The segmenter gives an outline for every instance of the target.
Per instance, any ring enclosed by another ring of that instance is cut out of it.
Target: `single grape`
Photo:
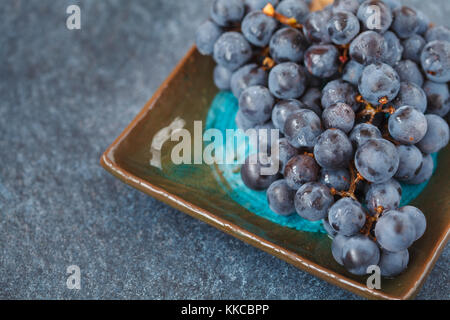
[[[280,99],[294,99],[300,97],[304,93],[306,86],[306,73],[304,69],[295,63],[289,62],[279,64],[272,69],[269,75],[269,88],[272,94],[276,97]]]
[[[378,212],[378,208],[380,207],[384,210],[388,210],[397,209],[400,204],[402,194],[402,190],[401,186],[394,178],[386,182],[378,184],[371,184],[366,194],[365,198],[366,204],[370,214],[374,217]]]
[[[242,0],[214,0],[212,5],[210,14],[212,19],[220,26],[226,27],[235,25],[241,22],[245,12],[244,4]]]
[[[242,180],[247,187],[253,190],[264,190],[268,188],[272,183],[280,178],[280,174],[270,175],[264,175],[263,168],[269,169],[272,164],[272,159],[262,152],[261,154],[253,154],[247,157],[245,162],[241,168],[241,176]]]
[[[350,140],[353,144],[355,148],[357,148],[365,144],[368,140],[375,139],[382,139],[382,135],[379,129],[375,126],[371,124],[366,123],[362,123],[355,126],[350,135]]]
[[[343,266],[344,265],[342,252],[344,246],[349,239],[352,239],[349,237],[338,234],[334,236],[334,237],[331,248],[332,254],[337,263]]]
[[[416,144],[423,139],[427,132],[428,125],[427,120],[424,114],[413,107],[409,106],[403,106],[396,111],[389,119],[389,131],[392,137],[396,140],[404,144]]]
[[[214,69],[213,77],[215,85],[221,90],[229,90],[231,81],[232,72],[225,68],[219,65],[217,65]]]
[[[369,0],[362,3],[358,9],[357,16],[364,26],[366,30],[370,30],[382,33],[386,32],[392,24],[393,18],[392,11],[390,7],[383,2],[378,0]],[[379,15],[378,19],[374,18],[375,14]]]
[[[361,64],[366,65],[382,61],[388,49],[386,42],[383,36],[376,32],[372,31],[365,31],[360,34],[351,42],[349,52],[352,59]]]
[[[358,19],[355,15],[349,12],[342,11],[340,12],[335,12],[329,21],[327,25],[327,30],[331,40],[334,44],[341,45],[350,43],[359,33],[360,29],[360,25]]]
[[[373,139],[368,141],[358,148],[355,157],[355,164],[358,171],[367,181],[374,183],[382,183],[390,180],[394,176],[398,169],[399,163],[399,156],[395,146],[389,141],[382,139]]]
[[[349,190],[350,186],[351,177],[348,169],[343,168],[339,169],[332,170],[323,168],[320,173],[319,182],[325,185],[330,188],[333,188],[338,191],[345,191]]]
[[[313,158],[307,155],[297,155],[289,160],[285,167],[284,172],[285,179],[290,188],[294,190],[298,190],[303,184],[316,181],[319,173],[319,168],[317,164]]]
[[[421,184],[429,180],[432,176],[434,169],[434,163],[432,158],[431,155],[423,155],[423,160],[419,169],[415,173],[414,177],[412,179],[405,181],[406,183],[416,185]]]
[[[377,245],[371,240],[367,236],[361,235],[357,235],[350,238],[345,244],[342,249],[342,258],[345,268],[351,273],[357,275],[363,275],[367,274],[367,270],[370,266],[378,264],[380,259],[380,251]]]
[[[334,198],[330,191],[330,189],[324,185],[320,183],[315,182],[311,182],[303,185],[299,188],[295,196],[294,202],[296,211],[301,217],[310,221],[317,221],[323,219],[327,216],[328,210],[334,202]]]
[[[196,34],[196,45],[199,52],[204,55],[212,55],[214,51],[214,45],[218,39],[223,33],[223,30],[211,20],[207,20],[198,27]]]
[[[366,220],[366,216],[361,204],[357,201],[350,198],[343,198],[334,203],[329,210],[328,217],[330,225],[337,231],[340,235],[351,236],[359,232],[364,225]]]
[[[270,40],[270,54],[273,59],[278,63],[287,62],[299,62],[303,60],[304,53],[308,46],[308,44],[302,32],[293,28],[287,27],[279,30],[274,34]]]
[[[322,224],[325,230],[328,234],[328,236],[332,239],[333,239],[337,236],[337,232],[331,227],[328,221],[328,217],[327,217],[322,220]]]
[[[320,90],[316,88],[312,87],[308,89],[307,90],[301,99],[301,102],[305,105],[304,108],[312,111],[316,113],[319,117],[322,115],[321,98],[322,95]]]
[[[410,60],[404,60],[399,62],[394,66],[394,68],[400,77],[400,81],[405,82],[409,82],[417,84],[420,87],[422,87],[424,82],[424,78],[421,71],[416,63]]]
[[[241,95],[239,99],[239,107],[243,114],[243,115],[259,124],[263,124],[271,119],[272,111],[275,101],[269,90],[265,87],[261,86],[254,86],[246,89]]]
[[[241,26],[243,34],[248,41],[252,44],[256,46],[262,47],[267,46],[273,34],[277,28],[278,24],[276,20],[268,16],[261,11],[257,11],[255,12],[251,12],[245,16]]]
[[[264,86],[268,86],[268,73],[264,69],[260,67],[256,64],[247,64],[236,71],[232,74],[231,81],[231,89],[235,97],[239,99],[241,93],[249,87],[259,85]]]
[[[396,71],[389,65],[382,63],[375,63],[377,64],[372,64],[364,68],[362,75],[359,82],[359,90],[364,99],[373,104],[378,105],[381,99],[386,97],[388,101],[393,100],[398,94],[400,87],[400,79]]]
[[[364,67],[364,66],[353,60],[350,60],[346,65],[343,72],[342,79],[356,86],[357,86],[361,77]]]
[[[445,120],[437,115],[432,114],[428,114],[425,116],[428,124],[428,130],[425,136],[416,146],[423,152],[429,154],[437,152],[444,148],[449,142],[449,127]]]
[[[316,145],[314,147],[314,155],[317,162],[322,168],[333,169],[337,169],[347,167],[353,156],[353,148],[352,144],[345,133],[338,129],[329,129],[320,135]]]
[[[290,145],[286,138],[281,138],[278,140],[279,152],[279,161],[282,168],[281,172],[284,172],[285,166],[288,162],[291,159],[299,154],[299,150]]]
[[[313,75],[320,78],[327,78],[332,76],[338,71],[339,67],[339,53],[335,46],[331,45],[313,45],[306,51],[305,56],[305,65],[309,72]]]
[[[309,8],[305,1],[301,0],[282,0],[278,5],[276,8],[276,11],[285,16],[291,18],[295,18],[298,23],[304,23],[309,13]]]
[[[238,129],[240,129],[244,131],[248,131],[247,130],[255,127],[256,125],[256,123],[251,120],[253,119],[248,119],[242,112],[241,110],[238,110],[236,116],[235,121]]]
[[[359,1],[357,0],[335,0],[332,5],[332,8],[333,12],[338,12],[345,11],[350,12],[354,14],[356,14],[360,5]]]
[[[428,104],[428,110],[427,108],[428,113],[435,114],[439,116],[444,117],[449,113],[450,109],[450,98],[448,86],[446,83],[438,83],[427,80],[424,85],[424,90],[427,98]]]
[[[445,26],[438,26],[431,28],[429,28],[425,35],[426,42],[430,42],[435,41],[437,40],[450,42],[450,28],[449,28]]]
[[[325,109],[337,103],[344,103],[350,106],[355,112],[359,109],[360,105],[356,101],[356,97],[358,94],[357,90],[350,84],[345,82],[341,80],[334,80],[327,83],[327,85],[323,88],[322,93],[321,105]]]
[[[316,43],[330,43],[330,38],[328,34],[327,28],[327,24],[331,17],[332,13],[327,10],[318,11],[312,12],[308,15],[303,26],[303,31],[305,35],[309,42]]]
[[[450,42],[437,40],[429,43],[425,46],[422,52],[421,57],[421,63],[422,67],[426,74],[427,78],[435,82],[444,83],[450,81]]]
[[[409,248],[415,240],[416,232],[414,224],[409,216],[406,214],[397,210],[391,210],[384,213],[384,214],[377,222],[375,228],[375,233],[378,243],[385,249],[392,252],[397,252],[405,250]]]
[[[279,1],[277,0],[244,0],[244,1],[246,12],[258,11],[262,11],[263,8],[269,3],[270,3],[275,7],[276,7]]]
[[[284,126],[287,118],[292,114],[304,108],[304,104],[300,101],[293,99],[288,100],[282,100],[276,104],[272,111],[272,120],[274,124],[275,128],[279,129],[284,134]]]
[[[402,6],[401,8],[394,10],[394,18],[392,26],[392,30],[401,38],[404,39],[408,38],[414,34],[419,30],[420,26],[420,18],[417,13],[417,11],[411,8],[406,6]]]
[[[380,260],[378,264],[381,270],[381,275],[385,277],[394,277],[402,273],[407,267],[409,260],[409,253],[407,249],[394,253],[386,250],[382,250]]]
[[[414,61],[416,63],[420,63],[420,58],[423,48],[425,47],[426,43],[425,39],[422,36],[415,34],[410,37],[404,40],[403,40],[402,44],[404,49],[403,54],[403,59],[408,60]]]
[[[420,86],[414,83],[410,82],[401,82],[400,89],[396,99],[392,101],[393,106],[398,109],[404,106],[410,106],[423,113],[427,110],[427,98],[425,93]]]
[[[290,115],[289,115],[285,122],[284,128],[283,132],[291,145],[297,148],[303,147],[312,148],[316,143],[318,136],[323,132],[320,119],[312,110],[303,109]]]
[[[407,206],[400,208],[398,211],[408,215],[415,227],[415,240],[413,241],[416,241],[422,237],[425,232],[427,224],[426,219],[422,211],[415,207],[411,206]]]
[[[288,216],[294,212],[295,212],[294,199],[295,195],[295,191],[289,188],[285,180],[277,180],[271,184],[267,191],[267,198],[269,206],[271,210],[279,215],[284,216]]]
[[[399,167],[397,173],[395,174],[395,178],[400,181],[407,181],[415,177],[421,168],[423,160],[422,154],[418,148],[414,146],[400,145],[396,147],[398,152],[400,161],[399,162]]]
[[[388,31],[383,34],[388,49],[385,54],[383,58],[383,62],[392,66],[393,66],[401,60],[403,53],[404,49],[400,41],[396,35],[392,32]],[[372,1],[374,0],[370,0],[368,1]]]
[[[237,69],[244,64],[251,58],[252,54],[252,50],[249,43],[247,41],[240,33],[236,32],[226,32],[217,40],[214,46],[214,58],[216,63],[228,69],[233,71]]]
[[[348,104],[339,102],[329,107],[324,110],[322,116],[322,120],[323,124],[326,129],[339,129],[346,133],[348,133],[353,129],[355,121],[355,114],[351,107]]]

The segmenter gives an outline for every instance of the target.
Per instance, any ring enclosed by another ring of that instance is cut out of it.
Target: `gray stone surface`
[[[98,164],[100,155],[134,117],[191,45],[196,26],[208,15],[208,0],[182,0],[82,1],[82,31],[68,31],[65,26],[67,5],[80,2],[47,0],[11,1],[2,1],[0,19],[0,298],[45,298],[56,299],[87,298],[176,299],[181,298],[204,299],[354,299],[358,297],[318,279],[159,202],[125,185],[105,172]],[[418,296],[422,299],[450,298],[448,273],[450,249],[448,245]],[[448,24],[449,0],[417,1],[418,5],[433,15],[433,22]],[[79,292],[66,289],[66,267],[73,264],[79,265],[82,273],[82,287]]]

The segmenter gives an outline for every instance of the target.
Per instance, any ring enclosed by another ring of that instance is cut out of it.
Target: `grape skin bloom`
[[[247,64],[235,71],[232,75],[230,84],[233,95],[239,100],[241,93],[249,87],[259,85],[263,86],[267,86],[268,82],[268,73],[257,65],[258,64]]]
[[[367,270],[369,266],[376,265],[379,263],[380,257],[380,251],[377,245],[371,240],[366,236],[362,235],[358,235],[353,237],[346,241],[342,249],[342,257],[343,263],[346,269],[351,273],[357,275],[363,275],[367,274]]]
[[[400,79],[396,71],[389,65],[382,63],[376,63],[368,66],[364,69],[359,84],[359,90],[364,99],[370,103],[376,105],[380,104],[380,99],[385,98],[389,101],[392,101],[397,95],[400,89]]]
[[[236,70],[247,62],[251,58],[252,54],[252,50],[250,45],[244,37],[240,33],[236,32],[226,32],[217,40],[214,46],[214,58],[216,63],[232,71]]]
[[[247,40],[252,44],[256,46],[262,47],[267,46],[271,38],[277,27],[277,21],[261,12],[250,12],[244,19],[242,23],[242,32]]]
[[[318,137],[323,131],[320,118],[312,110],[303,109],[299,111],[292,114],[286,119],[283,132],[291,145],[297,148],[305,147],[307,148],[311,148],[315,146]]]
[[[314,148],[314,155],[317,162],[322,168],[331,169],[337,169],[347,167],[353,156],[353,148],[352,144],[345,133],[338,129],[328,129],[320,136]]]
[[[290,62],[286,62],[276,65],[271,71],[269,75],[269,88],[272,94],[279,99],[295,99],[301,96],[304,92],[306,88],[306,73],[304,69],[298,65],[294,63]]]
[[[427,132],[425,136],[416,146],[423,152],[427,154],[435,153],[439,151],[449,144],[449,127],[446,121],[442,118],[436,115],[432,114],[428,114],[425,116],[428,124],[428,128]]]
[[[284,216],[288,216],[294,212],[295,212],[294,202],[295,192],[294,190],[290,189],[285,180],[277,180],[271,184],[267,191],[267,198],[269,206],[271,210],[279,215]]]
[[[330,189],[324,185],[320,183],[314,182],[310,182],[312,183],[307,183],[300,187],[295,196],[295,207],[297,212],[301,217],[310,221],[316,221],[324,219],[328,214],[328,210],[334,202],[334,198],[330,191]]]
[[[405,106],[398,109],[389,119],[389,131],[392,137],[396,140],[402,143],[411,145],[420,142],[425,136],[427,132],[428,126],[427,120],[424,114],[413,107],[409,106]]]
[[[407,214],[396,210],[392,210],[386,212],[377,222],[375,229],[375,233],[378,243],[385,249],[391,252],[397,252],[405,250],[409,248],[415,240],[416,234],[415,226]]]

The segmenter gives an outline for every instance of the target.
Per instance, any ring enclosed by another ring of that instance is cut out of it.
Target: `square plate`
[[[304,232],[280,226],[254,214],[232,200],[216,179],[213,167],[206,165],[173,165],[170,155],[175,143],[170,141],[163,143],[160,153],[155,152],[155,135],[164,141],[164,136],[170,136],[170,132],[160,130],[171,124],[176,127],[177,121],[184,121],[184,128],[192,133],[194,120],[205,120],[211,103],[218,92],[212,81],[213,61],[210,57],[201,56],[193,47],[138,115],[102,156],[101,163],[105,169],[124,182],[184,212],[296,266],[320,278],[365,297],[383,299],[409,299],[415,296],[447,243],[450,233],[449,170],[447,166],[450,162],[450,148],[446,148],[439,156],[438,174],[434,175],[424,192],[412,203],[426,214],[428,226],[425,235],[410,248],[410,264],[406,272],[394,279],[382,279],[381,290],[369,289],[366,285],[366,277],[353,276],[334,261],[331,252],[331,241],[325,234]]]

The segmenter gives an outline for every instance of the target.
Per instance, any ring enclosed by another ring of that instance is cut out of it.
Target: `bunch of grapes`
[[[336,0],[321,11],[310,12],[308,4],[305,0],[213,0],[211,18],[199,27],[196,42],[201,54],[212,55],[217,64],[214,73],[214,82],[220,90],[231,90],[239,101],[236,123],[240,129],[261,128],[277,128],[282,134],[279,143],[280,172],[272,176],[261,176],[262,161],[250,161],[255,155],[249,157],[241,169],[241,178],[250,189],[267,190],[268,205],[275,213],[285,216],[295,213],[310,221],[322,220],[325,228],[333,239],[332,253],[336,261],[353,274],[364,275],[370,265],[379,265],[383,276],[393,277],[405,270],[409,261],[408,248],[425,233],[427,219],[419,209],[411,206],[399,207],[402,193],[400,182],[419,185],[431,177],[434,167],[431,155],[443,149],[449,142],[449,127],[446,121],[450,108],[448,83],[450,79],[450,28],[434,27],[422,12],[400,4],[398,0]]]

